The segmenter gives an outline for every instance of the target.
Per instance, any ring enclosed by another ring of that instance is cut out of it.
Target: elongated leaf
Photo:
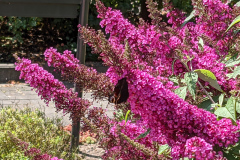
[[[230,52],[227,56],[226,54],[225,61],[227,62],[222,62],[226,64],[231,58],[233,62],[234,61],[237,59],[238,59],[238,53],[231,56]]]
[[[159,147],[158,154],[159,155],[160,155],[165,151],[171,148],[170,147],[168,144],[164,144],[166,145],[162,145]]]
[[[240,100],[237,100],[236,103],[236,112],[240,114]]]
[[[232,66],[236,65],[240,63],[240,59],[235,61],[234,61],[230,63],[226,64],[226,67],[234,67]]]
[[[178,85],[179,84],[178,79],[176,76],[173,76],[169,77],[169,80],[173,82],[174,82],[175,85]]]
[[[238,54],[236,54],[231,57],[225,62],[227,68],[228,67],[233,67],[235,65],[240,63],[240,59],[238,58]]]
[[[229,118],[232,119],[235,123],[236,121],[233,115],[231,115],[230,111],[225,107],[221,107],[217,109],[214,113],[216,115],[220,117],[227,118]]]
[[[185,24],[195,16],[195,10],[193,10],[187,18],[186,18],[181,26],[181,28],[185,26]]]
[[[234,69],[233,73],[227,74],[227,75],[229,79],[234,78],[235,79],[239,74],[240,76],[240,66],[238,66]]]
[[[231,96],[228,100],[226,106],[225,106],[229,111],[231,114],[232,115],[236,118],[236,106],[235,108],[236,103],[236,99],[235,98]]]
[[[185,100],[187,91],[187,86],[183,86],[185,87],[180,87],[175,90],[175,92],[178,96],[179,94],[179,97]]]
[[[210,99],[208,99],[202,102],[197,106],[200,108],[202,108],[206,110],[212,112],[210,111],[214,111],[210,109],[213,107],[211,105],[212,103]],[[212,97],[212,98],[216,103],[219,99],[219,96],[221,95],[216,96]]]
[[[222,93],[219,98],[219,105],[222,106],[224,98],[224,93]]]
[[[237,160],[230,151],[229,153],[223,152],[223,156],[227,158],[229,160]]]
[[[193,71],[195,72],[199,75],[197,76],[204,81],[210,82],[208,83],[214,88],[220,91],[220,92],[224,92],[223,91],[220,87],[217,81],[215,76],[211,71],[203,69],[198,69]]]
[[[238,145],[232,148],[231,147],[231,152],[235,154],[233,155],[240,155],[240,145],[238,143]]]
[[[137,140],[145,137],[150,133],[151,129],[149,129],[151,128],[147,129],[147,131],[139,135],[136,139]]]
[[[227,32],[231,27],[237,23],[239,23],[240,21],[240,15],[236,17],[233,21],[225,32]]]
[[[210,71],[205,69],[198,69],[193,71],[195,72],[200,76],[198,77],[205,81],[209,81],[209,79],[212,80],[216,80],[216,78],[214,74]]]
[[[184,79],[187,85],[187,87],[189,91],[192,95],[194,100],[195,100],[196,85],[196,83],[198,79],[198,74],[197,74],[193,72],[187,72],[186,74],[185,72]]]
[[[128,116],[131,111],[129,110],[128,110],[125,117],[125,125],[126,125],[128,118]]]
[[[230,97],[227,102],[226,106],[225,107],[221,107],[217,109],[214,113],[215,115],[225,118],[229,118],[235,122],[236,122],[236,116],[235,103],[235,99],[232,97]]]

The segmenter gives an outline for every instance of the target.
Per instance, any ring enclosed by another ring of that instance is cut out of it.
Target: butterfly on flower
[[[126,78],[121,78],[123,79],[118,80],[118,82],[115,87],[114,90],[114,91],[113,95],[110,95],[109,98],[109,102],[113,103],[118,104],[125,102],[126,102],[129,96],[128,89],[128,84]]]

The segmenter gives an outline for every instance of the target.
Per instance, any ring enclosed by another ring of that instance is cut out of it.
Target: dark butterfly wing
[[[122,78],[124,79],[119,80],[117,84],[114,89],[114,93],[112,97],[111,95],[109,98],[109,101],[112,103],[119,104],[127,101],[127,100],[129,96],[128,89],[128,84],[126,80],[126,78]]]
[[[109,102],[113,103],[117,103],[116,102],[120,94],[120,88],[115,86],[114,91],[114,93],[113,94],[109,96]]]

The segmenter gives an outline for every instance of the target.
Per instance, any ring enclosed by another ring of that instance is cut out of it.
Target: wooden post
[[[87,26],[86,25],[88,22],[89,3],[89,0],[82,0],[81,3],[79,19],[79,23],[83,26]],[[77,50],[76,58],[79,59],[81,64],[85,64],[86,49],[86,45],[82,39],[80,39],[80,33],[78,33]],[[79,144],[79,138],[80,126],[80,122],[74,122],[73,120],[72,125],[72,133],[71,146],[71,150],[77,148]],[[83,87],[76,84],[75,83],[74,88],[75,92],[78,92],[78,96],[81,97],[82,97],[82,95]]]

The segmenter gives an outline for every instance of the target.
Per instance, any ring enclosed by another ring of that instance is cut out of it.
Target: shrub
[[[61,119],[52,119],[46,118],[44,113],[37,110],[33,111],[28,108],[21,110],[17,110],[9,108],[0,110],[0,147],[0,159],[26,159],[32,158],[37,153],[42,155],[46,154],[70,160],[75,159],[76,155],[69,152],[70,136],[66,132],[62,130]],[[23,149],[23,142],[27,147]]]
[[[116,119],[109,119],[101,108],[89,109],[89,102],[82,106],[82,111],[78,114],[72,113],[72,119],[79,115],[85,126],[98,134],[101,146],[105,149],[104,159],[111,157],[117,159],[177,159],[184,158],[207,159],[223,159],[227,157],[231,159],[239,159],[239,133],[240,127],[239,82],[239,41],[239,23],[235,25],[227,32],[226,31],[231,22],[240,14],[239,6],[230,6],[226,3],[219,0],[208,0],[192,1],[194,11],[188,19],[183,12],[173,7],[167,0],[163,4],[164,9],[161,11],[157,10],[158,6],[151,0],[147,0],[148,8],[150,12],[151,24],[140,19],[139,25],[135,26],[125,19],[120,11],[107,7],[100,1],[96,1],[97,10],[101,19],[100,25],[105,29],[105,33],[109,34],[108,40],[102,31],[98,31],[79,25],[79,31],[84,39],[92,48],[94,53],[99,54],[105,65],[110,66],[106,74],[97,74],[95,70],[86,68],[82,65],[78,65],[78,61],[67,50],[62,55],[52,48],[46,50],[45,55],[48,64],[53,66],[62,73],[64,77],[78,84],[83,84],[84,89],[93,89],[95,98],[103,98],[113,94],[114,98],[120,99],[124,87],[116,88],[122,79],[126,79],[129,96],[126,103],[122,105],[116,104],[116,108],[124,110],[123,116],[115,114]],[[37,89],[38,94],[43,92],[42,96],[47,102],[51,96],[56,102],[57,107],[66,111],[73,112],[73,106],[59,105],[58,94],[61,89],[47,90],[47,88],[55,87],[58,82],[52,78],[39,67],[25,59],[18,59],[16,70],[21,71],[21,77]],[[168,23],[162,21],[162,11],[167,13]],[[67,102],[72,102],[76,97],[66,96]],[[126,117],[129,109],[133,113],[129,121]],[[194,22],[187,22],[194,17]],[[46,88],[40,87],[45,83]],[[46,77],[40,78],[44,73]],[[116,85],[114,91],[112,85]],[[78,111],[80,107],[75,107]]]

